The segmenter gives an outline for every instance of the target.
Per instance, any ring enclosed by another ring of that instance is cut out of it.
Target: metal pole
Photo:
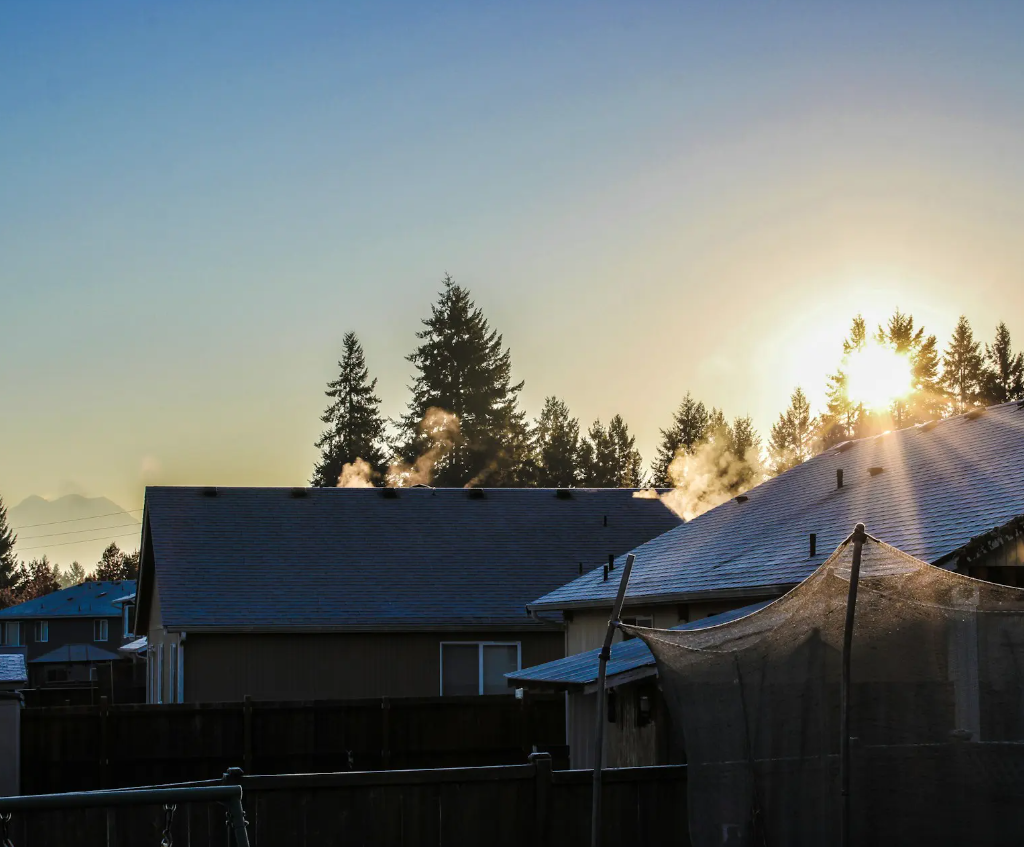
[[[607,662],[609,658],[611,645],[619,618],[635,557],[630,553],[626,560],[605,638],[599,657],[599,668],[597,684],[597,698],[593,778],[591,832],[591,847],[600,847],[600,831],[602,790],[602,769],[605,708],[605,683]]]
[[[850,746],[849,701],[851,653],[855,612],[863,544],[867,537],[864,524],[857,524],[851,537],[854,545],[846,610],[842,656],[842,672],[840,692],[841,727],[840,750],[841,814],[841,847],[849,847],[850,804],[849,786],[850,780]]]

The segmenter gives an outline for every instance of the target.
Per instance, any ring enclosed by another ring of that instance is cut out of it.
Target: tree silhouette
[[[981,344],[974,339],[973,332],[966,317],[961,315],[954,330],[950,343],[943,356],[942,384],[947,389],[954,414],[962,413],[979,402],[981,397],[984,361],[981,351]]]
[[[992,345],[985,345],[985,367],[982,378],[982,393],[987,404],[995,404],[1024,399],[1024,353],[1013,353],[1010,334],[1006,324],[1001,322],[997,327],[995,339]]]

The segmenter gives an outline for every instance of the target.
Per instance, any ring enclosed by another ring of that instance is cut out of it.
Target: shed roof
[[[587,571],[681,523],[660,501],[633,498],[633,490],[471,489],[326,489],[150,487],[146,493],[138,630],[144,631],[154,570],[163,625],[173,629],[364,629],[541,626],[526,615],[525,603],[575,577],[581,564]]]
[[[742,502],[733,499],[633,550],[636,556],[627,602],[668,602],[699,598],[768,595],[799,583],[824,562],[858,522],[912,556],[934,564],[941,563],[974,538],[1024,513],[1024,405],[1013,402],[960,416],[839,445],[749,491]],[[531,602],[530,609],[545,610],[611,605],[618,583],[591,572]],[[809,555],[809,534],[816,533],[816,555]],[[843,470],[843,488],[837,488],[836,471]]]
[[[136,584],[134,580],[118,581],[89,581],[64,589],[0,610],[0,619],[43,619],[59,617],[116,617],[121,615],[121,607],[115,603],[127,595],[135,592]]]
[[[598,678],[600,648],[563,658],[505,675],[510,685],[535,688],[576,689],[596,683]],[[616,643],[612,646],[606,670],[607,684],[614,685],[614,677],[634,672],[642,668],[655,669],[655,659],[646,644],[638,637]],[[676,630],[692,630],[703,629],[733,621],[764,608],[771,601],[767,600],[672,627]]]
[[[115,653],[90,644],[68,644],[59,647],[29,661],[33,664],[119,661],[124,658]]]
[[[21,653],[0,653],[0,683],[10,683],[27,682],[28,679],[25,655]]]

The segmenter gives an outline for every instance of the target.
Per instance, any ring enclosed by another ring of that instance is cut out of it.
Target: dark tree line
[[[654,460],[646,470],[623,415],[583,427],[561,398],[548,396],[537,419],[529,422],[519,402],[523,381],[513,381],[511,352],[466,290],[446,275],[437,299],[417,336],[418,344],[407,358],[415,370],[406,412],[396,421],[386,420],[357,335],[346,333],[337,378],[327,384],[329,403],[321,418],[326,427],[316,444],[321,452],[311,480],[313,485],[334,487],[349,471],[358,484],[400,484],[388,467],[408,467],[428,457],[432,485],[639,487],[679,485],[678,474],[687,472],[686,459],[713,447],[729,489],[741,490],[768,474],[781,472],[837,442],[964,411],[973,406],[1024,398],[1024,355],[1013,352],[1009,330],[1001,322],[991,345],[976,341],[967,319],[962,316],[947,347],[941,353],[936,336],[915,323],[913,316],[898,311],[872,333],[859,315],[843,342],[843,362],[828,379],[826,408],[815,416],[803,389],[796,387],[764,446],[749,416],[728,421],[723,412],[686,394],[661,435]],[[911,372],[912,389],[885,410],[869,410],[849,399],[846,361],[871,343],[906,356]],[[457,427],[445,432],[442,450],[431,420],[435,409],[456,417]]]

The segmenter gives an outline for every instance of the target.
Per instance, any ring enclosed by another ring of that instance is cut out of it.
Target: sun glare
[[[847,377],[847,396],[850,401],[872,410],[882,410],[891,406],[893,402],[908,395],[912,388],[912,372],[910,363],[907,357],[879,344],[871,344],[851,354],[845,368]]]

